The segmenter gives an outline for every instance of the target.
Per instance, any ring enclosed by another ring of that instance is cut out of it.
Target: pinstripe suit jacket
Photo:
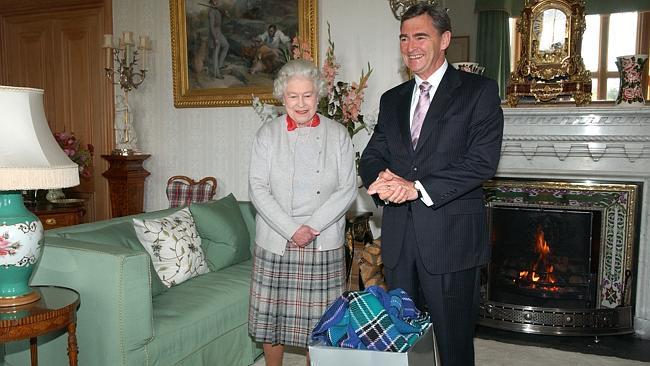
[[[360,161],[360,174],[367,188],[384,169],[388,168],[399,176],[411,181],[419,180],[434,202],[433,206],[426,206],[420,199],[399,205],[384,206],[382,224],[382,253],[384,264],[391,268],[397,265],[402,247],[413,243],[402,243],[409,209],[411,209],[419,253],[428,272],[435,274],[454,272],[488,263],[490,251],[481,183],[495,175],[500,156],[503,126],[503,117],[496,81],[448,67],[432,100],[422,127],[417,148],[413,151],[410,134],[410,107],[415,81],[410,80],[384,93],[381,99],[378,123]]]

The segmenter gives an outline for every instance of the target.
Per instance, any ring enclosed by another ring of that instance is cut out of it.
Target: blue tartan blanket
[[[401,289],[396,289],[389,292],[378,286],[370,286],[364,291],[353,291],[343,293],[325,312],[312,332],[312,341],[330,346],[381,351],[400,352],[406,352],[417,340],[431,324],[427,312],[420,312],[406,292]]]

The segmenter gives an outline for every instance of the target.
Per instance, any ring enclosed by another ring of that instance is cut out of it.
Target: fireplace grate
[[[632,307],[628,306],[611,309],[582,309],[573,311],[564,309],[553,309],[488,302],[484,302],[480,309],[480,324],[496,328],[530,333],[564,335],[608,335],[632,333],[633,325]]]

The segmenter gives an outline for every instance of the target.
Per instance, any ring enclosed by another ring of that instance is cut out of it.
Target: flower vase
[[[616,101],[616,105],[627,106],[637,106],[644,105],[644,99],[642,85],[641,86],[644,65],[647,59],[647,55],[639,54],[635,55],[619,56],[615,63],[618,68],[620,79],[620,86],[618,95]]]

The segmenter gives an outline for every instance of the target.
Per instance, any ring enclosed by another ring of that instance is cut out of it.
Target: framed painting
[[[446,51],[446,56],[447,60],[450,64],[458,62],[465,62],[469,61],[469,36],[460,36],[454,37],[452,36],[449,46]]]
[[[194,107],[250,106],[253,94],[266,103],[277,103],[272,94],[272,84],[279,68],[290,58],[294,38],[298,36],[317,64],[318,60],[317,25],[317,0],[170,0],[171,35],[174,103],[176,108]]]

